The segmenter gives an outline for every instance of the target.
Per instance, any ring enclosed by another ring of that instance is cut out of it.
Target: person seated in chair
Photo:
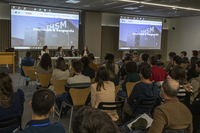
[[[182,51],[180,54],[180,56],[182,59],[182,63],[188,63],[189,62],[187,56],[186,58],[187,52],[186,51]]]
[[[113,61],[114,63],[114,55],[109,53],[108,53],[105,58],[106,62],[109,61]],[[115,74],[117,75],[119,71],[119,67],[116,63],[115,65]],[[106,63],[102,65],[102,66],[106,67]]]
[[[21,125],[17,124],[13,125],[12,122],[14,121],[9,120],[10,118],[15,117],[13,116],[18,116],[18,115],[22,116],[24,108],[24,103],[25,99],[24,96],[24,92],[20,89],[17,90],[17,92],[14,92],[13,87],[12,80],[10,76],[4,72],[1,72],[0,75],[0,113],[1,111],[0,116],[0,132],[3,133],[9,133],[13,131],[19,127]],[[8,119],[6,122],[8,122],[7,124],[9,126],[8,128],[2,128],[2,126],[5,126],[3,122],[3,120],[5,120]]]
[[[125,61],[121,68],[120,69],[118,73],[118,77],[119,76],[122,81],[127,74],[126,71],[126,67],[125,67],[128,62],[132,61],[132,57],[131,56],[127,56],[125,59]],[[134,61],[133,60],[133,62],[134,62]]]
[[[77,52],[75,51],[74,46],[71,46],[71,49],[68,53],[70,57],[76,57],[77,56]]]
[[[98,69],[98,68],[96,64],[94,62],[95,59],[93,54],[91,52],[89,55],[88,53],[88,57],[90,60],[89,67],[90,67],[95,70],[95,73]]]
[[[22,68],[24,66],[34,66],[35,61],[33,61],[35,60],[31,58],[31,51],[27,51],[26,53],[26,57],[25,58],[21,60],[21,65],[20,69],[22,77],[23,76],[25,76],[24,72]],[[28,85],[28,83],[30,82],[26,81],[26,85]]]
[[[140,75],[141,77],[141,82],[136,84],[133,89],[129,97],[127,103],[129,104],[125,104],[124,108],[124,112],[129,115],[133,115],[132,114],[136,107],[136,104],[142,99],[156,99],[158,96],[158,86],[154,82],[152,83],[149,79],[151,76],[151,67],[149,66],[143,66],[141,69]],[[135,114],[136,116],[145,113],[149,114],[152,108],[153,107],[145,108],[147,107],[143,108],[141,107],[136,109]]]
[[[57,51],[55,56],[58,57],[65,57],[66,56],[62,48],[63,47],[58,47],[58,51]]]
[[[164,104],[156,108],[154,114],[153,122],[150,128],[147,133],[162,133],[163,130],[168,129],[184,129],[188,132],[186,133],[192,133],[193,129],[192,124],[192,115],[189,109],[183,104],[178,100],[177,95],[179,91],[179,83],[176,81],[172,79],[166,79],[162,85],[161,95],[164,99]]]
[[[165,71],[168,72],[169,72],[171,68],[173,65],[173,57],[177,55],[176,54],[175,52],[170,52],[169,54],[169,58],[170,60],[165,67]]]
[[[75,72],[75,76],[73,77],[68,78],[65,88],[66,92],[65,92],[62,94],[57,96],[56,99],[56,103],[59,109],[60,109],[63,101],[69,104],[72,104],[73,105],[72,99],[70,94],[69,91],[72,88],[78,89],[82,89],[90,87],[91,83],[91,81],[90,77],[82,75],[83,65],[83,63],[79,60],[77,60],[72,63],[72,67],[74,68]],[[62,114],[66,114],[67,112],[70,108],[71,107],[67,106],[62,110]]]
[[[168,73],[171,77],[171,73],[174,66],[179,65],[180,67],[181,63],[182,60],[180,56],[177,55],[173,57],[173,64]]]
[[[159,67],[164,68],[165,66],[161,59],[163,57],[161,56],[163,55],[159,54],[154,55],[157,56],[158,60],[158,61],[156,65]]]
[[[59,123],[53,123],[55,124],[50,123],[49,115],[52,113],[53,113],[54,109],[55,95],[52,90],[46,89],[41,89],[39,90],[38,90],[33,94],[32,101],[29,102],[29,104],[33,111],[32,112],[32,120],[27,123],[24,130],[22,131],[20,131],[18,130],[13,133],[57,133],[55,132],[61,133],[65,133],[65,129],[63,125]]]
[[[85,56],[81,58],[81,62],[83,63],[83,67],[82,74],[86,76],[90,77],[90,79],[93,79],[95,76],[95,70],[90,67],[89,68],[89,63],[90,61],[88,57]]]
[[[146,66],[151,66],[148,64],[149,56],[148,54],[142,54],[141,58],[141,62],[142,62],[138,67],[138,73],[140,73],[142,67],[148,65]]]

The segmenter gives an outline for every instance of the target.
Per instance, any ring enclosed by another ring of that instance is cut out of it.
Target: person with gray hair
[[[140,62],[139,61],[138,53],[139,52],[135,51],[133,53],[133,61],[136,63]]]
[[[125,51],[124,54],[123,59],[115,63],[120,67],[122,67],[123,63],[124,64],[126,56],[127,57],[128,56],[132,57],[129,51]]]
[[[185,130],[188,132],[186,133],[192,133],[193,129],[192,122],[192,115],[189,109],[183,104],[178,100],[177,95],[179,92],[179,84],[176,80],[172,79],[166,79],[162,85],[161,94],[164,99],[164,104],[156,108],[154,114],[153,122],[148,132],[146,133],[160,133],[164,130],[174,129]]]

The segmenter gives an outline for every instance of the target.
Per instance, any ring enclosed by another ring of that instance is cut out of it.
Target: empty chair
[[[48,75],[44,74],[39,74],[37,75],[39,80],[40,80],[41,86],[42,87],[38,86],[40,88],[48,88],[51,78],[52,74],[46,74]]]

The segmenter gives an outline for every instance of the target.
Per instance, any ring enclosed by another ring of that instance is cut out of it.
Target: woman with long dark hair
[[[63,47],[58,47],[58,51],[57,51],[55,56],[58,57],[65,57],[66,56],[62,48]]]
[[[109,81],[109,78],[108,73],[105,67],[100,67],[98,71],[97,70],[97,75],[95,81],[96,82],[92,85],[91,86],[91,103],[92,107],[97,108],[99,104],[99,103],[104,102],[115,102],[115,86],[113,82]],[[113,121],[117,121],[119,118],[116,111],[106,111],[111,117]]]
[[[24,92],[22,90],[18,89],[17,92],[14,92],[12,83],[12,79],[10,78],[9,74],[4,73],[6,72],[1,72],[0,75],[0,113],[0,121],[4,119],[8,119],[18,115],[22,115],[23,114],[24,106],[24,100],[25,102],[24,96]],[[11,126],[10,128],[0,129],[0,132],[3,133],[11,132],[19,127],[20,126],[16,124],[15,126]],[[2,126],[1,124],[0,122],[0,126]]]
[[[119,77],[114,73],[115,71],[115,65],[113,61],[107,61],[106,66],[107,72],[108,70],[109,81],[113,82],[115,85],[115,86],[119,85]]]
[[[77,52],[75,51],[74,46],[71,46],[71,50],[69,52],[69,56],[72,57],[76,57],[77,56]]]
[[[85,50],[83,50],[81,55],[84,56],[88,56],[89,52],[88,48],[85,44],[84,49]]]
[[[47,53],[43,54],[43,55],[39,63],[37,64],[36,69],[37,74],[51,74],[53,72],[53,68],[51,58],[49,54]],[[40,85],[39,79],[37,79],[37,85]]]
[[[69,77],[69,73],[68,66],[65,61],[64,58],[61,57],[57,59],[56,63],[56,67],[53,71],[51,80],[50,81],[51,84],[53,84],[53,81],[56,80],[67,80]],[[48,88],[51,90],[55,93],[54,86],[52,85]]]
[[[48,53],[49,53],[48,47],[46,45],[42,47],[44,48],[41,50],[41,56],[43,56],[43,54]]]
[[[198,61],[198,57],[195,56],[191,58],[190,63],[190,67],[189,70],[188,68],[187,77],[188,82],[190,79],[198,77],[199,75],[196,70],[196,62]]]

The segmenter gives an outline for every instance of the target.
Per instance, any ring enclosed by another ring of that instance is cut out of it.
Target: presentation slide
[[[120,50],[137,49],[161,49],[161,44],[162,26],[162,20],[151,19],[140,17],[120,16],[119,36],[119,48]]]
[[[50,49],[56,49],[61,46],[64,49],[70,49],[72,45],[73,46],[77,49],[78,49],[78,45],[79,25],[79,12],[67,11],[61,11],[48,8],[28,7],[24,7],[11,5],[11,46],[16,49],[42,49],[42,47],[46,45]]]

